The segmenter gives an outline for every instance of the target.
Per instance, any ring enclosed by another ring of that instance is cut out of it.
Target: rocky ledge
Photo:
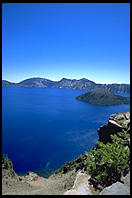
[[[104,143],[110,142],[111,140],[110,135],[113,134],[118,134],[116,133],[123,131],[121,130],[125,130],[130,133],[130,112],[118,112],[120,113],[112,114],[110,117],[107,124],[105,125],[104,125],[97,130],[98,132],[99,137],[99,141],[103,142]],[[126,140],[128,141],[125,141],[123,142],[129,145],[130,145],[130,139]]]
[[[121,182],[117,182],[112,184],[112,185],[105,188],[98,194],[101,195],[130,195],[130,170],[125,177],[123,175],[121,178]]]

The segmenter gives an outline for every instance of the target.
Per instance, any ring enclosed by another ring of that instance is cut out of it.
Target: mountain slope
[[[17,83],[13,83],[6,80],[2,80],[2,87],[12,87],[17,86]]]
[[[55,83],[56,82],[43,78],[30,78],[25,80],[24,80],[18,83],[17,84],[18,87],[53,87]]]

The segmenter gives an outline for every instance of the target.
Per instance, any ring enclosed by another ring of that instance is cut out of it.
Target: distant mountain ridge
[[[41,78],[38,77],[34,78],[29,78],[22,81],[18,83],[16,83],[10,82],[6,80],[2,80],[2,87],[45,87],[43,88],[50,87],[66,88],[73,89],[88,90],[90,91],[96,87],[103,87],[107,89],[112,92],[130,93],[130,85],[128,84],[115,84],[117,83],[111,84],[98,84],[92,81],[85,78],[79,79],[80,80],[73,79],[69,79],[63,78],[59,81],[53,81],[45,78]]]

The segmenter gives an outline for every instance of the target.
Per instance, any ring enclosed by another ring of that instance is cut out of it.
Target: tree
[[[120,180],[121,175],[125,168],[126,169],[128,167],[128,163],[130,152],[129,148],[124,146],[123,144],[123,140],[127,138],[129,138],[129,134],[125,131],[117,134],[111,135],[112,143],[109,143],[105,144],[99,141],[97,142],[97,146],[89,152],[86,152],[86,158],[84,162],[85,166],[86,165],[88,173],[91,174],[92,177],[99,181],[104,187],[107,186],[108,186],[115,182]]]

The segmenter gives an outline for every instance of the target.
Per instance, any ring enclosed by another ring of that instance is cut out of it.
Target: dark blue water
[[[113,113],[130,110],[130,105],[112,106],[104,106],[94,105],[76,100],[75,97],[84,92],[85,91],[76,90],[53,88],[2,88],[2,152],[9,155],[7,156],[12,159],[16,172],[26,172],[30,170],[33,171],[46,168],[59,168],[65,161],[69,161],[75,159],[80,154],[90,150],[96,142],[98,138],[97,129],[108,121],[109,116]]]

